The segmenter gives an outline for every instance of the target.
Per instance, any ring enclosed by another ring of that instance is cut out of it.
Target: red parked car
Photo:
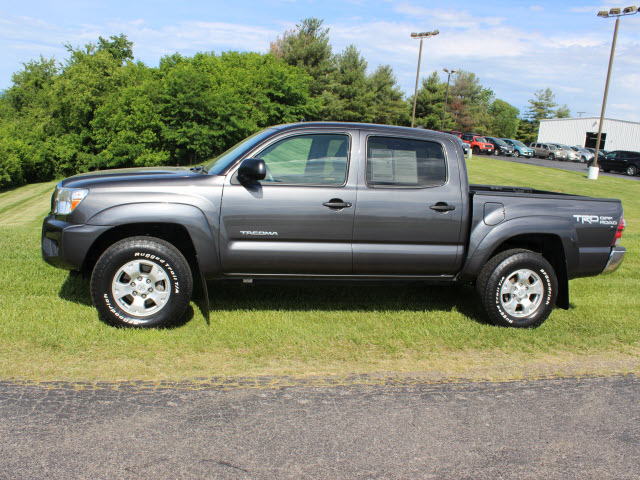
[[[485,138],[479,135],[470,133],[464,133],[461,135],[461,139],[470,145],[472,149],[473,154],[484,153],[488,155],[493,154],[494,148],[493,144],[489,143]]]

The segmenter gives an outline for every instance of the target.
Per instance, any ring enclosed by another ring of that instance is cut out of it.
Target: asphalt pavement
[[[490,157],[506,161],[533,165],[561,169],[566,170],[583,172],[586,177],[587,174],[587,166],[585,163],[562,161],[551,160],[535,158],[515,157],[509,156],[490,156]],[[631,180],[640,181],[640,176],[629,176],[623,173],[607,173],[601,170],[598,176],[610,176],[620,178],[633,179]],[[483,158],[485,155],[478,155],[475,157]]]
[[[640,379],[632,375],[606,378],[564,379],[502,383],[429,384],[407,379],[398,382],[372,385],[357,384],[318,386],[304,383],[288,387],[230,388],[222,386],[121,384],[99,385],[55,384],[25,385],[0,381],[0,478],[94,479],[183,478],[249,479],[639,479],[640,473]]]

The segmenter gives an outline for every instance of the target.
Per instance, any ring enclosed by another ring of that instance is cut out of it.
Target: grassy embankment
[[[628,226],[622,241],[629,251],[622,267],[613,275],[571,281],[571,310],[555,310],[550,319],[537,330],[504,329],[485,324],[471,287],[382,286],[378,287],[352,286],[246,287],[211,283],[212,315],[208,325],[195,301],[188,322],[176,328],[156,331],[115,329],[102,323],[90,303],[88,282],[46,265],[40,258],[40,222],[48,210],[53,183],[32,185],[0,194],[0,378],[32,380],[180,380],[234,376],[280,375],[302,376],[371,373],[386,375],[414,375],[429,379],[475,378],[504,379],[553,375],[640,372],[640,356],[640,183],[620,177],[588,181],[583,174],[517,164],[481,157],[469,162],[471,182],[534,186],[543,189],[622,199]]]

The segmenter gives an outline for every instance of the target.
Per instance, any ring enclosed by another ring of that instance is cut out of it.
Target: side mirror
[[[263,180],[266,176],[266,165],[263,159],[249,158],[243,161],[238,170],[238,178],[241,183],[248,183]]]

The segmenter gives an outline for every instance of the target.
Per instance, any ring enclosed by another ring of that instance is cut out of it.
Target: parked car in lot
[[[600,149],[602,150],[599,150],[599,158],[600,158],[608,153],[608,151],[604,150]],[[585,147],[585,149],[594,154],[594,158],[595,156],[595,148],[587,147]]]
[[[281,280],[421,282],[475,284],[479,304],[496,325],[529,328],[542,324],[556,306],[569,309],[569,279],[613,272],[621,263],[626,251],[619,243],[625,226],[621,201],[518,187],[469,184],[460,142],[450,135],[421,129],[349,123],[309,122],[272,127],[258,132],[200,167],[153,167],[91,172],[60,181],[53,192],[50,214],[43,221],[41,250],[43,259],[55,267],[83,272],[90,277],[90,294],[102,319],[116,326],[161,327],[177,323],[188,310],[194,283],[198,281],[207,300],[207,279],[250,283]],[[250,299],[238,300],[250,309]]]
[[[558,149],[558,147],[552,144],[544,143],[539,143],[533,142],[529,145],[534,151],[534,155],[540,158],[546,158],[550,160],[567,160],[567,154],[565,151]]]
[[[519,140],[503,138],[502,139],[505,143],[514,147],[514,156],[519,157],[521,156],[531,158],[534,156],[534,150],[527,146]]]
[[[484,138],[490,143],[494,146],[494,154],[498,155],[513,156],[515,150],[513,146],[509,145],[500,138],[489,137],[485,136]]]
[[[494,150],[494,146],[490,143],[482,136],[476,134],[470,133],[464,133],[461,135],[461,139],[470,145],[474,154],[484,153],[488,155],[492,154]]]
[[[573,150],[569,145],[555,143],[551,145],[555,145],[559,150],[560,151],[566,154],[566,160],[571,161],[579,162],[581,157],[578,153]]]
[[[584,163],[590,162],[594,158],[595,154],[591,152],[587,149],[583,147],[577,146],[571,146],[570,148],[580,155],[580,160],[583,164]]]
[[[599,157],[599,162],[600,168],[606,172],[612,171],[619,172],[625,172],[627,175],[632,176],[638,175],[640,171],[640,152],[616,150],[608,153],[603,157]]]

